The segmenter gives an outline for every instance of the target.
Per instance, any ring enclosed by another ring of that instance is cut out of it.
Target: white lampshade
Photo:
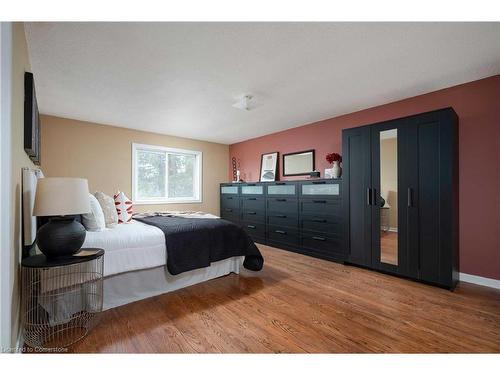
[[[81,214],[90,212],[88,180],[80,178],[39,178],[37,182],[33,216],[57,216]]]

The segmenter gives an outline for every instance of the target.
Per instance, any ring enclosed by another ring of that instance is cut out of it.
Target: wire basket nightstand
[[[104,249],[84,249],[70,257],[49,259],[42,255],[37,255],[23,259],[22,264],[22,320],[25,344],[35,348],[60,348],[68,346],[83,338],[97,324],[103,304],[103,279]]]

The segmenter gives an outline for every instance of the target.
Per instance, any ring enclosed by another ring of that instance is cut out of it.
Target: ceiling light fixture
[[[250,107],[253,96],[251,95],[244,95],[241,99],[231,105],[235,108],[248,111],[252,108]]]

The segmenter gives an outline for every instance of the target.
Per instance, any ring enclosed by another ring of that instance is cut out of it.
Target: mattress
[[[85,241],[83,247],[90,248],[101,248],[105,250],[104,263],[104,276],[108,276],[131,271],[162,266],[166,264],[166,251],[165,238],[163,232],[158,228],[133,220],[128,224],[120,224],[113,228],[98,232],[87,232]]]

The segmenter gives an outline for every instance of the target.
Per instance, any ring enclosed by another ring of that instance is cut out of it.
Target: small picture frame
[[[278,172],[278,164],[279,152],[274,152],[261,155],[260,181],[261,182],[276,181],[279,179]]]
[[[333,179],[333,168],[326,168],[324,171],[324,178],[327,179]]]

